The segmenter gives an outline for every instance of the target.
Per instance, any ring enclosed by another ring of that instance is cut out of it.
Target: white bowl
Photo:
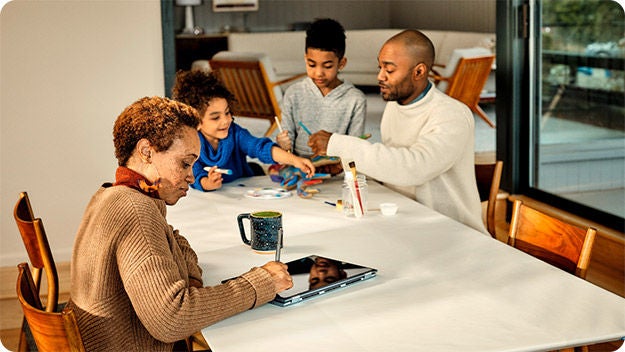
[[[398,206],[394,203],[381,203],[380,206],[381,213],[385,216],[390,216],[395,215],[398,209]]]

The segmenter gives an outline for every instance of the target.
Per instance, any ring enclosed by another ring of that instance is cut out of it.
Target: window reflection
[[[537,84],[540,95],[538,118],[533,122],[534,149],[532,187],[623,218],[625,214],[625,110],[624,102],[625,90],[625,17],[618,2],[603,0],[549,0],[541,2],[541,31],[538,44],[540,58]]]

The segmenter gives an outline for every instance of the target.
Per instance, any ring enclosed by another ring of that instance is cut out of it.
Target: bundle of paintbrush
[[[352,177],[351,184],[349,185],[352,192],[354,215],[358,218],[362,217],[364,214],[364,210],[363,197],[361,193],[361,190],[357,176],[357,173],[354,160],[348,163]]]

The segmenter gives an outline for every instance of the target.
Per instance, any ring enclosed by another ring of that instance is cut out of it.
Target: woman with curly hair
[[[247,156],[258,159],[265,164],[279,163],[292,165],[307,173],[309,177],[313,175],[315,170],[310,160],[296,156],[282,149],[269,138],[256,138],[247,130],[233,122],[232,108],[235,102],[235,98],[212,73],[195,70],[193,71],[178,71],[173,91],[173,98],[193,107],[199,112],[201,119],[198,133],[201,144],[201,155],[193,167],[195,181],[192,185],[193,188],[206,191],[218,189],[222,186],[222,182],[231,182],[242,177],[254,176],[255,173],[247,161]],[[230,170],[231,174],[224,174],[216,172],[217,168]]]
[[[196,110],[186,105],[166,98],[145,97],[128,106],[116,120],[113,132],[115,151],[119,166],[113,183],[104,184],[95,194],[87,206],[75,240],[71,264],[71,284],[70,303],[77,315],[77,321],[87,351],[172,351],[176,343],[187,338],[204,327],[238,313],[269,302],[277,293],[293,286],[285,264],[273,262],[257,267],[226,283],[211,287],[204,287],[197,257],[187,240],[168,224],[166,218],[166,205],[172,205],[185,196],[189,186],[193,181],[192,165],[199,156],[200,144],[197,134],[199,119]]]

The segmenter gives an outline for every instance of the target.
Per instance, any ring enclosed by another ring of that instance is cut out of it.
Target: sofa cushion
[[[232,33],[228,35],[228,50],[235,52],[265,52],[273,61],[284,59],[299,59],[303,61],[303,56],[305,53],[305,31],[286,31],[284,32],[264,32],[242,33]]]
[[[280,32],[231,33],[228,37],[229,50],[236,52],[265,52],[273,63],[273,71],[278,79],[283,79],[305,71],[304,52],[306,31],[287,31]],[[403,29],[359,29],[346,31],[346,51],[347,65],[338,76],[358,85],[377,85],[376,77],[378,70],[377,59],[378,53],[384,42]],[[432,40],[436,52],[435,63],[441,65],[446,65],[451,58],[454,48],[481,47],[490,49],[494,46],[495,34],[491,33],[433,30],[422,30],[422,32]]]
[[[300,58],[296,59],[283,59],[277,58],[272,61],[274,69],[276,75],[279,80],[287,78],[298,74],[305,73],[306,71],[303,53]]]
[[[451,31],[446,32],[443,40],[439,42],[439,47],[437,47],[437,55],[436,63],[445,64],[450,60],[454,50],[460,48],[468,48],[479,47],[484,48],[491,52],[495,39],[495,34],[471,32]]]

